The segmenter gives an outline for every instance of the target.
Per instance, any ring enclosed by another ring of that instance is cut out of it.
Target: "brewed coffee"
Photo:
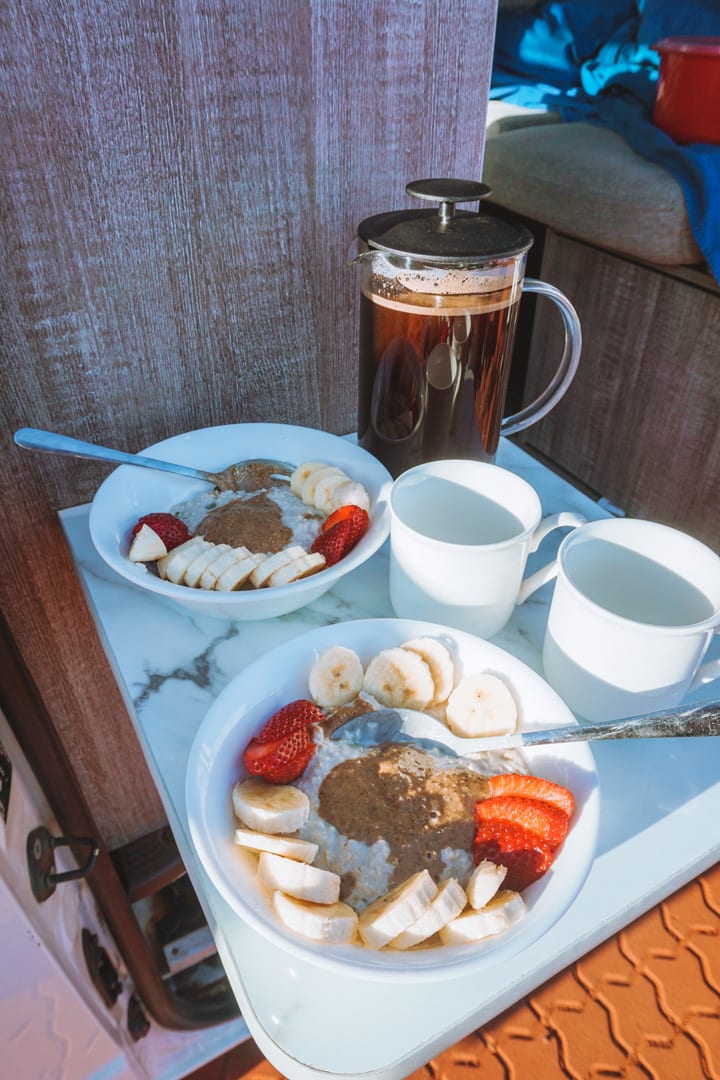
[[[518,292],[507,286],[492,293],[442,296],[442,309],[437,306],[438,297],[430,293],[413,293],[393,285],[401,295],[388,296],[388,281],[371,275],[361,294],[358,437],[361,445],[381,459],[394,476],[423,461],[463,457],[492,461],[498,446],[518,309]]]

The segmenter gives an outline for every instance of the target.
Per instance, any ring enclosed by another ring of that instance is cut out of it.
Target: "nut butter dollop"
[[[474,805],[489,795],[487,778],[463,766],[438,767],[438,758],[412,745],[390,744],[370,749],[361,756],[339,763],[325,777],[319,789],[319,813],[343,835],[370,845],[382,837],[389,845],[394,866],[390,885],[399,883],[424,866],[438,881],[444,868],[440,854],[444,847],[471,851],[474,833]]]
[[[237,499],[209,511],[198,527],[197,533],[212,543],[227,543],[234,547],[246,546],[252,552],[276,553],[289,545],[293,531],[283,523],[281,508],[264,492],[260,492],[246,499]]]

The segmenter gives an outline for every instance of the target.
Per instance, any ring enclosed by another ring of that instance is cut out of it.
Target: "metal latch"
[[[202,926],[167,944],[163,945],[163,950],[169,973],[175,975],[215,955],[218,950],[208,926]]]
[[[100,943],[97,935],[83,926],[82,935],[82,946],[89,974],[105,1005],[110,1009],[115,1004],[122,990],[122,985],[120,979],[107,951]]]
[[[99,852],[99,846],[93,838],[85,837],[54,837],[45,826],[39,826],[28,834],[26,848],[29,874],[33,894],[38,902],[43,902],[53,894],[57,885],[67,882],[84,878],[92,868]],[[60,873],[55,872],[54,849],[62,846],[86,848],[89,853],[85,863],[76,869]]]

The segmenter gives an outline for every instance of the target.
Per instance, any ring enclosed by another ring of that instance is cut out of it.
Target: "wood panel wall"
[[[0,599],[12,634],[58,729],[108,845],[114,847],[162,823],[163,813],[82,598],[56,517],[57,509],[88,501],[107,470],[91,463],[36,455],[13,446],[11,433],[20,426],[44,427],[133,451],[181,431],[224,422],[285,421],[341,432],[354,429],[357,284],[346,258],[358,222],[368,214],[408,205],[404,183],[427,174],[480,178],[496,0],[188,0],[6,0],[0,7],[0,143],[2,147],[0,220],[1,390],[0,542],[4,557]]]
[[[541,277],[562,289],[575,303],[583,330],[583,349],[578,374],[562,402],[542,421],[522,434],[521,440],[631,516],[656,520],[688,532],[720,553],[720,291],[708,276],[683,274],[638,264],[547,230]],[[561,350],[560,321],[549,305],[538,303],[528,368],[527,396],[530,401],[548,381]]]

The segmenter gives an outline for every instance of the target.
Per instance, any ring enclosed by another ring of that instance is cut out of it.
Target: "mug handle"
[[[700,665],[696,672],[692,682],[689,687],[688,692],[695,690],[708,683],[720,678],[720,657]]]
[[[561,361],[551,381],[542,393],[532,403],[503,420],[501,426],[501,435],[507,436],[524,429],[546,416],[567,391],[576,373],[579,362],[582,339],[581,328],[577,314],[572,304],[560,290],[550,284],[534,279],[528,278],[524,280],[523,291],[532,292],[546,296],[557,304],[561,313],[565,332],[564,349]]]
[[[531,539],[529,551],[533,552],[537,550],[540,544],[547,534],[557,528],[564,527],[574,528],[586,523],[587,519],[583,516],[572,512],[561,512],[544,518],[537,527]],[[533,573],[521,583],[517,603],[521,604],[534,592],[557,575],[557,556],[550,563]]]

